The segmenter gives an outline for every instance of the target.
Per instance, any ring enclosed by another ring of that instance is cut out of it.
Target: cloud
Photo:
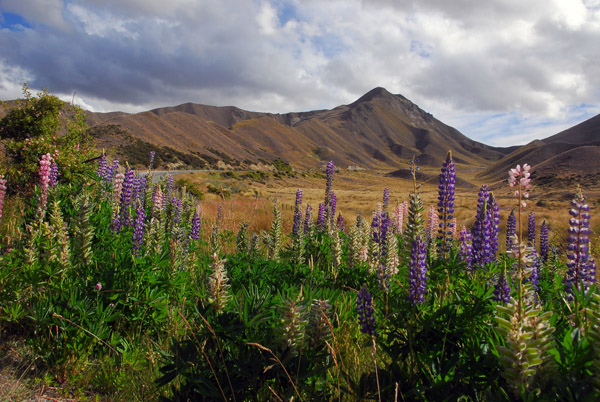
[[[0,29],[1,69],[0,98],[9,98],[26,78],[31,86],[66,95],[76,92],[84,104],[99,111],[118,110],[135,111],[189,101],[217,105],[233,105],[249,110],[283,112],[327,108],[351,102],[377,85],[405,96],[474,139],[498,145],[508,137],[500,132],[511,131],[520,142],[535,135],[553,135],[552,129],[593,116],[600,99],[600,54],[596,51],[600,33],[600,7],[597,0],[535,0],[447,1],[443,0],[401,1],[393,0],[295,1],[239,0],[224,2],[200,2],[189,0],[83,0],[0,0],[0,11],[19,14],[29,25],[19,30]],[[593,107],[577,110],[582,103]]]

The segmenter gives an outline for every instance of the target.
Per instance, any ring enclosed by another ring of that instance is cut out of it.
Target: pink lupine
[[[42,156],[39,162],[40,168],[39,167],[40,187],[41,191],[40,198],[40,207],[43,211],[46,205],[48,193],[48,189],[50,184],[50,178],[52,159],[51,154],[47,153]]]
[[[524,209],[526,206],[525,198],[526,199],[530,196],[527,190],[531,189],[531,185],[530,172],[531,167],[527,164],[524,164],[523,167],[519,165],[509,171],[509,183],[510,187],[514,187],[518,186],[517,190],[515,190],[515,196],[519,198],[520,203]]]
[[[404,209],[403,204],[397,204],[394,215],[394,233],[398,234],[402,234],[404,215]]]
[[[4,200],[6,192],[7,187],[6,186],[7,181],[4,177],[4,175],[0,175],[0,220],[2,216],[2,215]]]

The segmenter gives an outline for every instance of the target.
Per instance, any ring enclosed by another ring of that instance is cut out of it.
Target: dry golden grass
[[[231,198],[223,200],[219,195],[207,194],[202,202],[204,217],[209,224],[215,220],[218,202],[222,203],[224,228],[236,232],[242,222],[248,223],[250,231],[258,232],[269,229],[273,216],[273,200],[278,199],[283,217],[284,232],[289,232],[292,223],[296,189],[303,189],[303,210],[308,202],[312,207],[315,219],[318,211],[318,204],[324,200],[325,177],[318,174],[297,175],[297,177],[280,179],[270,178],[264,183],[220,177],[213,173],[196,173],[185,175],[203,189],[208,182],[221,184],[225,188],[241,188],[245,191],[232,194]],[[409,199],[409,195],[413,190],[413,181],[391,177],[387,177],[381,173],[369,171],[354,172],[341,170],[334,175],[333,189],[337,196],[338,208],[347,222],[354,222],[358,214],[368,218],[381,202],[384,188],[390,188],[390,210],[398,203]],[[527,206],[522,215],[523,232],[526,236],[528,213],[534,211],[538,230],[544,219],[548,222],[551,239],[564,240],[569,217],[570,201],[575,193],[576,183],[570,188],[545,190],[534,186]],[[461,177],[475,184],[474,188],[457,188],[455,206],[458,229],[462,226],[471,227],[474,221],[480,183],[475,176],[476,171],[466,173]],[[512,190],[505,181],[490,185],[500,205],[501,219],[500,245],[503,250],[506,221],[510,212],[517,204]],[[426,216],[430,205],[437,205],[437,185],[423,183],[420,188]],[[593,232],[598,221],[595,217],[594,208],[599,205],[600,188],[590,187],[582,189],[592,208],[592,220],[591,225]]]

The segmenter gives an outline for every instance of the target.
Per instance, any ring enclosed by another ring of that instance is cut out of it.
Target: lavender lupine
[[[329,224],[332,219],[332,211],[331,207],[332,195],[332,189],[334,173],[335,168],[334,167],[334,162],[330,161],[327,165],[326,170],[326,186],[325,190],[324,211],[325,212],[324,219],[324,225]],[[326,226],[324,229],[327,230]]]
[[[105,154],[102,154],[99,163],[98,167],[97,172],[98,177],[105,181],[107,180],[111,173],[111,169],[109,165],[106,157]]]
[[[409,278],[410,282],[409,295],[409,300],[415,305],[422,303],[425,299],[427,279],[426,252],[426,246],[420,235],[413,241],[411,252],[409,270]]]
[[[515,244],[514,240],[516,237],[516,228],[517,224],[516,217],[514,213],[514,208],[508,217],[507,221],[506,236],[506,250],[507,252],[513,249]]]
[[[387,213],[388,212],[389,204],[389,188],[386,187],[384,190],[383,195],[383,204],[382,208],[383,212]]]
[[[119,168],[120,163],[118,159],[114,159],[111,164],[110,168],[107,171],[107,175],[105,178],[105,180],[107,184],[111,182],[116,175],[118,174]]]
[[[548,261],[549,253],[549,239],[548,226],[545,219],[540,227],[540,257],[542,262],[545,263]]]
[[[463,226],[459,234],[459,241],[460,247],[458,256],[461,261],[464,262],[467,269],[470,270],[472,269],[473,252],[472,239],[472,234],[467,228]]]
[[[298,236],[301,228],[302,222],[302,212],[301,210],[303,191],[299,188],[296,193],[296,197],[294,213],[294,218],[292,230],[292,236]]]
[[[473,263],[481,267],[492,261],[491,251],[491,227],[490,214],[488,211],[488,203],[490,194],[488,186],[483,184],[479,192],[479,197],[476,217],[472,232],[473,242]]]
[[[131,226],[133,223],[131,216],[130,207],[132,203],[132,198],[134,187],[135,175],[135,171],[131,169],[126,172],[124,179],[122,187],[120,202],[120,224],[123,226]]]
[[[591,277],[588,274],[588,266],[590,262],[589,251],[590,220],[589,207],[585,200],[580,188],[578,188],[578,192],[575,198],[571,202],[572,207],[569,212],[571,216],[569,221],[567,253],[568,260],[565,281],[567,292],[573,294],[575,288],[579,290],[586,289],[591,283],[595,282],[595,276]]]
[[[442,166],[439,178],[439,185],[437,210],[439,221],[438,238],[441,242],[441,247],[440,251],[444,259],[449,251],[455,229],[454,218],[455,183],[456,179],[455,165],[452,159],[452,154],[449,150],[446,159]]]
[[[506,274],[503,270],[500,274],[494,286],[494,290],[493,292],[495,300],[504,303],[508,303],[510,300],[510,293],[511,289],[509,285],[507,279]]]
[[[336,223],[336,227],[338,231],[344,232],[345,228],[344,222],[344,218],[342,214],[340,213],[339,212],[338,217]]]
[[[2,218],[2,214],[4,202],[4,199],[6,194],[7,186],[6,188],[7,181],[4,177],[4,175],[0,174],[0,219]]]
[[[190,233],[190,237],[195,240],[197,240],[200,238],[201,224],[201,218],[202,210],[200,205],[197,205],[195,212],[192,218]]]
[[[50,182],[50,175],[52,156],[48,153],[44,154],[39,161],[40,193],[40,212],[44,211],[47,202],[48,190]]]
[[[488,209],[490,225],[490,245],[491,261],[495,261],[499,248],[500,215],[499,208],[498,204],[492,192],[490,192],[488,203]]]
[[[321,203],[320,202],[317,220],[317,224],[318,230],[325,231],[327,223],[326,222],[326,209],[325,204]]]
[[[326,213],[329,213],[329,226],[332,230],[333,229],[335,221],[335,215],[337,207],[337,197],[335,193],[336,192],[331,191],[331,194],[330,207],[328,211],[326,209]]]
[[[312,232],[313,226],[313,210],[311,205],[307,203],[306,212],[305,210],[304,229],[304,235],[309,237]]]
[[[49,184],[51,187],[55,187],[58,183],[58,179],[59,173],[58,166],[55,161],[52,161],[52,164],[50,169],[49,180]]]
[[[154,166],[155,152],[156,151],[150,151],[149,156],[149,169],[152,170]]]
[[[532,245],[531,246],[535,245],[536,231],[536,224],[535,215],[533,211],[529,213],[528,220],[528,245]]]
[[[136,211],[136,215],[133,232],[132,239],[132,252],[135,256],[139,256],[140,254],[144,238],[145,222],[145,214],[143,206],[139,203]]]
[[[120,231],[121,227],[121,221],[119,218],[119,208],[123,182],[125,177],[123,173],[117,173],[114,180],[113,193],[112,207],[113,211],[112,222],[112,228],[114,232]]]
[[[365,283],[361,289],[358,294],[357,299],[357,309],[360,327],[362,332],[371,336],[377,336],[375,329],[375,323],[374,310],[372,304],[372,297]]]

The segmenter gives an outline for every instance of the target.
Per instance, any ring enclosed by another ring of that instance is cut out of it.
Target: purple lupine
[[[306,235],[310,233],[312,227],[313,219],[313,212],[311,204],[307,204],[306,211],[305,210],[304,229],[304,234]]]
[[[589,228],[590,222],[589,206],[586,202],[580,188],[577,193],[576,198],[571,201],[572,207],[569,212],[572,217],[569,220],[567,255],[568,260],[565,281],[567,292],[573,294],[574,288],[581,289],[582,286],[585,290],[591,283],[595,282],[595,278],[588,275],[590,269],[588,269],[589,259],[589,235],[591,232]],[[594,266],[591,270],[596,270]]]
[[[387,188],[384,188],[383,197],[383,212],[388,212],[389,204],[389,188],[385,187]]]
[[[201,209],[200,205],[198,205],[194,214],[192,218],[190,234],[190,237],[195,240],[197,240],[200,238],[201,224]]]
[[[326,225],[325,208],[325,204],[321,203],[320,202],[317,220],[317,227],[322,231],[326,230]]]
[[[500,302],[507,303],[510,301],[510,293],[511,289],[508,283],[507,278],[505,272],[501,272],[494,286],[494,290],[493,292],[495,300]]]
[[[110,183],[118,172],[119,168],[119,161],[118,159],[114,159],[109,169],[105,178],[106,183]]]
[[[488,218],[490,222],[490,254],[491,261],[495,261],[499,248],[499,234],[500,216],[499,207],[497,202],[492,192],[490,192],[488,203]]]
[[[548,225],[544,219],[540,228],[540,257],[543,263],[545,263],[548,261],[549,253],[549,240]]]
[[[155,152],[156,151],[150,151],[149,156],[149,170],[152,170],[154,166]]]
[[[132,203],[132,197],[134,188],[135,174],[135,170],[129,169],[126,173],[124,179],[121,192],[120,205],[121,217],[121,222],[120,222],[122,226],[130,226],[133,224],[129,208]]]
[[[439,178],[439,185],[437,210],[438,214],[439,226],[437,239],[441,240],[442,246],[441,252],[444,257],[449,250],[449,244],[451,243],[455,230],[453,220],[455,193],[455,184],[456,178],[455,165],[452,159],[452,154],[449,150],[446,159],[442,166]]]
[[[330,161],[327,165],[326,170],[326,184],[325,193],[324,208],[325,214],[324,218],[327,221],[323,223],[326,225],[331,218],[332,215],[331,210],[331,198],[334,173],[334,162]]]
[[[171,198],[171,195],[173,191],[174,187],[174,178],[170,173],[168,174],[167,175],[166,182],[165,195],[167,199]]]
[[[336,192],[331,191],[331,196],[329,214],[330,219],[329,226],[332,228],[335,222],[335,215],[337,207],[337,197],[335,193]]]
[[[177,227],[181,221],[182,209],[183,204],[182,200],[177,197],[173,197],[171,201],[172,207],[172,216],[171,223],[173,228]]]
[[[106,181],[110,174],[110,167],[107,160],[106,156],[102,153],[99,163],[98,167],[97,172],[98,177]]]
[[[426,246],[420,235],[418,235],[412,244],[411,255],[409,269],[409,278],[410,282],[409,295],[409,300],[415,305],[422,303],[425,299],[427,279],[426,252]]]
[[[532,246],[535,245],[536,229],[536,225],[535,216],[534,212],[530,212],[528,218],[528,245]]]
[[[336,226],[338,230],[342,232],[345,230],[344,219],[344,218],[340,212],[338,215],[338,217],[336,222]]]
[[[299,235],[300,227],[302,223],[302,213],[301,209],[303,192],[301,189],[297,189],[294,213],[294,218],[292,230],[292,236],[296,237]]]
[[[144,208],[139,203],[136,213],[136,218],[134,224],[132,239],[132,251],[135,256],[139,256],[141,248],[143,243],[145,224],[145,215]]]
[[[49,184],[51,187],[55,187],[58,183],[58,179],[59,173],[58,166],[55,161],[52,161],[52,164],[50,169],[49,180]]]
[[[463,226],[459,234],[459,241],[460,247],[458,256],[461,261],[465,263],[465,267],[469,270],[473,269],[472,268],[473,249],[472,244],[472,235],[470,231]]]
[[[0,174],[0,219],[2,218],[2,214],[4,202],[4,200],[6,193],[7,188],[6,185],[7,181],[4,177],[4,175]]]
[[[481,267],[492,260],[491,255],[491,228],[490,215],[488,212],[489,190],[488,186],[484,184],[480,188],[476,219],[472,230],[473,244],[473,263]]]
[[[506,238],[506,250],[507,252],[512,250],[516,247],[514,243],[514,239],[516,238],[516,230],[517,222],[515,214],[513,209],[508,217],[507,221]]]
[[[360,327],[362,332],[371,336],[377,336],[375,329],[375,325],[374,310],[372,304],[372,297],[365,283],[361,289],[358,294],[357,299],[357,309]]]

